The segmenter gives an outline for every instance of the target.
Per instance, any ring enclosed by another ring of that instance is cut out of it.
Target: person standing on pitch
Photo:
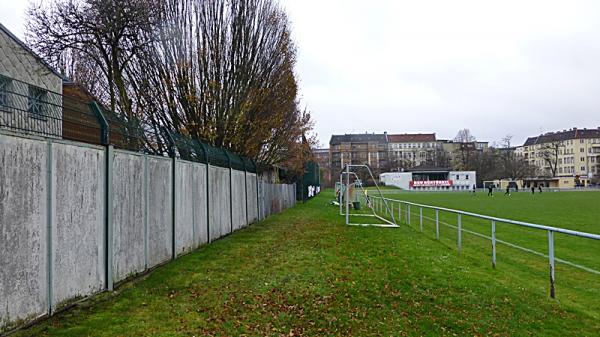
[[[511,195],[510,192],[510,188],[508,185],[506,188],[506,191],[504,195],[506,195],[510,196]]]
[[[488,196],[493,196],[493,184],[489,184],[491,185],[488,185]]]
[[[473,185],[472,192],[473,196],[475,196],[476,192],[476,185]]]
[[[531,188],[532,194],[535,194],[535,188],[533,185]]]
[[[540,195],[542,192],[542,186],[544,185],[540,184],[538,187]]]

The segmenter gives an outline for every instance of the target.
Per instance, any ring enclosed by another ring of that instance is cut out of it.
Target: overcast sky
[[[292,21],[294,38],[298,47],[298,72],[302,103],[312,112],[321,144],[327,144],[332,134],[375,132],[401,133],[420,132],[435,132],[439,138],[453,138],[460,128],[469,128],[478,140],[498,141],[506,134],[514,135],[514,143],[519,144],[531,135],[574,127],[600,127],[600,1],[511,1],[455,0],[421,1],[295,0],[281,0]],[[0,22],[22,38],[24,13],[28,0],[2,0]]]

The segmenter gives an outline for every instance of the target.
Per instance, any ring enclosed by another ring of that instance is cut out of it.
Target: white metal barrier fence
[[[394,214],[397,205],[397,215],[396,219],[400,222],[404,221],[407,225],[411,225],[411,218],[416,214],[419,220],[419,229],[423,233],[423,219],[427,219],[435,222],[436,235],[436,239],[440,240],[440,224],[457,230],[457,248],[460,255],[462,248],[462,233],[468,233],[478,237],[490,240],[492,245],[492,267],[496,268],[496,247],[498,243],[546,258],[548,258],[549,265],[550,285],[550,296],[555,299],[555,262],[559,262],[569,266],[595,274],[600,275],[600,271],[562,259],[555,257],[555,246],[554,233],[560,233],[575,237],[580,237],[600,241],[600,235],[596,234],[518,221],[447,208],[387,198],[383,198],[392,205],[391,212]],[[496,223],[510,224],[522,227],[531,228],[547,232],[548,253],[546,254],[502,240],[496,238]],[[490,236],[463,228],[462,223],[462,216],[467,216],[490,221]],[[386,208],[382,207],[384,203],[381,197],[371,197],[375,212],[386,212]],[[456,214],[456,225],[444,222],[440,220],[440,212]],[[423,209],[430,209],[435,211],[435,218],[423,217]],[[411,208],[418,208],[418,213],[411,211]]]

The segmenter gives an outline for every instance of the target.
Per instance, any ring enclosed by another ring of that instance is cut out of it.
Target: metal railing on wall
[[[382,197],[371,196],[372,207],[377,212],[386,214],[392,212],[401,221],[410,226],[412,225],[413,218],[417,219],[420,232],[424,232],[424,220],[428,220],[435,224],[435,238],[440,241],[440,225],[456,230],[456,244],[459,255],[463,247],[463,232],[491,241],[491,266],[496,269],[497,244],[502,244],[512,248],[536,255],[548,259],[550,287],[550,296],[555,299],[555,266],[557,262],[600,276],[600,270],[555,257],[555,232],[572,237],[600,241],[600,235],[591,233],[519,221],[441,207],[387,198],[383,198],[393,206],[390,210],[385,209]],[[540,252],[505,240],[498,239],[496,235],[496,228],[498,224],[506,224],[547,232],[547,253]],[[463,217],[467,217],[489,221],[489,236],[463,227]],[[439,216],[443,213],[456,215],[456,223],[443,222]],[[428,217],[423,214],[424,209],[434,210],[435,217]]]
[[[63,94],[47,90],[37,86],[0,74],[0,128],[19,133],[40,136],[48,138],[72,140],[99,145],[111,145],[115,148],[148,154],[175,157],[186,160],[256,173],[261,167],[265,170],[274,169],[269,165],[259,165],[253,160],[234,153],[226,149],[215,147],[207,143],[164,127],[143,122],[141,118],[133,116],[124,116],[109,110],[97,103],[92,96],[83,89],[73,84],[63,85]]]

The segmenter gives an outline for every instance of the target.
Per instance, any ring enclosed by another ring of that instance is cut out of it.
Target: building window
[[[467,174],[465,179],[468,180],[469,179],[469,175]]]
[[[583,157],[581,157],[580,160],[581,162],[585,162],[585,158]]]
[[[12,80],[6,77],[0,75],[0,110],[6,111],[10,106],[9,97],[11,84]]]
[[[585,167],[583,165],[581,168],[581,171],[585,171]]]
[[[456,175],[456,180],[460,180],[460,176],[458,175]]]
[[[30,113],[30,117],[45,120],[47,116],[47,91],[38,87],[33,86],[29,85],[28,104],[28,112]]]
[[[585,151],[585,149],[584,148],[580,148],[580,153],[584,153]]]

